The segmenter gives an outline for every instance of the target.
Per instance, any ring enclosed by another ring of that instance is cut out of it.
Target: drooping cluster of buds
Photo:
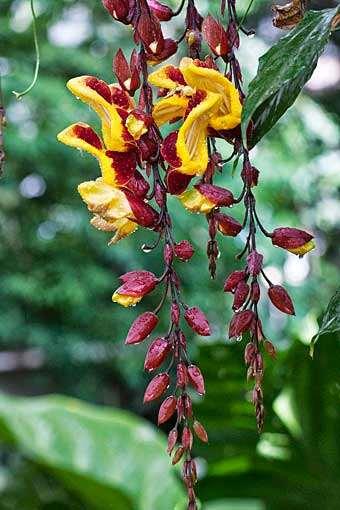
[[[81,183],[77,189],[93,216],[91,223],[95,228],[116,233],[110,243],[114,243],[134,232],[139,226],[155,231],[157,238],[152,246],[144,246],[144,252],[156,249],[162,241],[164,269],[161,277],[145,270],[130,271],[121,276],[121,284],[111,297],[114,302],[126,307],[133,306],[149,293],[161,290],[160,302],[154,310],[142,313],[132,323],[125,341],[129,345],[142,343],[156,330],[161,310],[168,304],[169,325],[167,330],[150,341],[143,368],[154,375],[145,391],[144,404],[163,398],[158,414],[158,425],[172,423],[168,438],[168,450],[174,465],[183,459],[183,478],[188,494],[188,510],[198,510],[194,487],[197,480],[196,464],[192,453],[194,436],[206,443],[209,437],[202,424],[196,419],[192,406],[191,392],[205,395],[204,379],[199,367],[192,363],[189,357],[183,323],[195,333],[204,337],[210,335],[210,326],[204,313],[196,306],[189,307],[182,299],[177,262],[188,262],[195,252],[188,239],[176,242],[167,200],[171,194],[188,212],[206,215],[209,237],[207,248],[210,273],[214,278],[219,254],[218,235],[233,237],[246,230],[245,245],[238,258],[246,257],[244,269],[231,272],[225,282],[224,291],[233,294],[233,314],[229,327],[229,338],[250,337],[245,349],[245,362],[248,368],[248,378],[254,379],[253,400],[259,431],[263,427],[264,415],[262,383],[264,367],[261,345],[270,356],[275,357],[275,346],[265,337],[257,309],[261,292],[260,277],[268,284],[268,298],[283,313],[294,315],[294,306],[286,290],[270,281],[263,268],[263,258],[256,245],[258,229],[276,246],[302,256],[314,247],[313,237],[304,231],[286,227],[268,232],[259,220],[253,189],[259,184],[259,170],[251,164],[247,147],[243,142],[240,128],[243,99],[241,68],[235,54],[240,42],[239,31],[248,34],[237,18],[235,0],[221,0],[221,20],[200,15],[193,0],[182,0],[176,12],[157,0],[103,0],[104,6],[115,20],[132,27],[134,40],[140,50],[134,50],[128,59],[120,48],[113,59],[113,70],[119,83],[110,85],[95,77],[84,76],[70,80],[68,86],[72,93],[93,108],[101,119],[102,137],[98,136],[91,127],[83,123],[74,124],[58,135],[59,141],[86,151],[96,157],[102,174],[97,180]],[[244,186],[238,198],[229,190],[214,183],[215,174],[222,173],[225,163],[243,159],[241,177]],[[167,22],[180,13],[186,4],[185,31],[178,41],[164,37],[162,23]],[[149,66],[162,62],[177,51],[178,44],[184,40],[187,44],[187,54],[177,66],[166,64],[149,73]],[[224,160],[216,148],[217,137],[232,146],[231,156]],[[242,223],[223,210],[243,204],[245,209],[244,219]],[[178,127],[163,137],[162,126],[180,121]],[[201,55],[204,41],[212,54]],[[158,98],[154,102],[152,86],[156,87]]]

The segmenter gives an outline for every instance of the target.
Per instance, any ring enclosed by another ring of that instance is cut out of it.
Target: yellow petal
[[[126,122],[126,126],[128,130],[131,135],[135,140],[139,140],[141,136],[147,132],[147,128],[144,122],[141,118],[137,118],[134,114],[131,114],[127,117]]]
[[[168,122],[184,116],[189,102],[189,98],[183,95],[175,94],[174,95],[163,98],[158,101],[155,105],[153,111],[153,117],[157,125],[160,126]]]
[[[129,217],[132,218],[133,216],[129,203],[124,193],[120,190],[106,183],[101,177],[93,181],[82,182],[78,187],[78,191],[84,201],[87,205],[89,210],[101,216],[107,221],[112,220]]]
[[[96,134],[92,128],[87,124],[79,122],[79,123],[74,124],[65,129],[57,135],[57,139],[61,142],[67,145],[87,152],[96,157],[100,165],[103,178],[109,184],[115,184],[115,171],[112,165],[112,161],[105,153],[105,149],[101,140]]]
[[[107,232],[115,232],[115,234],[108,243],[109,245],[116,244],[117,242],[131,234],[137,230],[138,226],[135,222],[128,220],[130,219],[123,218],[116,220],[112,221],[108,221],[98,215],[95,215],[90,222],[94,227],[100,230]]]
[[[121,305],[125,307],[133,306],[137,304],[142,298],[142,296],[138,297],[133,296],[123,295],[120,294],[115,292],[112,296],[112,301]]]
[[[105,145],[107,149],[122,152],[129,150],[129,144],[126,138],[126,131],[122,119],[118,113],[116,108],[109,100],[111,93],[109,85],[102,81],[90,76],[81,76],[68,81],[67,86],[73,94],[91,107],[98,115],[102,122],[102,132]],[[102,89],[98,85],[96,91],[91,81],[98,82]],[[99,94],[97,90],[102,91]]]
[[[314,240],[310,240],[310,241],[301,246],[297,248],[291,248],[287,251],[289,251],[294,254],[298,255],[301,257],[310,251],[314,249],[316,245]]]
[[[207,167],[208,161],[207,134],[207,127],[210,119],[219,107],[221,100],[221,96],[217,94],[207,93],[206,97],[203,101],[193,108],[179,130],[176,145],[177,153],[182,162],[181,167],[177,168],[178,171],[189,175],[202,175],[205,171]]]
[[[234,128],[240,124],[242,107],[240,101],[238,92],[234,85],[224,76],[218,71],[213,69],[196,66],[191,59],[186,58],[181,61],[180,68],[188,85],[199,90],[203,90],[222,95],[222,100],[218,112],[211,119],[209,125],[216,130],[225,130]]]
[[[148,79],[149,83],[157,87],[172,90],[180,85],[184,85],[184,83],[180,84],[176,77],[177,72],[181,76],[179,69],[171,65],[163,66],[149,75]]]
[[[216,205],[208,199],[196,189],[190,189],[181,194],[179,198],[185,208],[191,212],[198,213],[202,213],[206,214],[210,212]]]

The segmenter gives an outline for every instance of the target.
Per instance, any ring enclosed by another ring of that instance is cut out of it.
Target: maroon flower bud
[[[258,169],[253,166],[248,162],[246,162],[241,173],[241,176],[245,184],[249,186],[249,187],[253,187],[257,186],[258,183],[259,173]]]
[[[234,310],[238,310],[245,302],[248,296],[249,292],[249,286],[243,279],[237,286],[235,291],[233,304],[233,308]]]
[[[177,429],[173,429],[169,432],[168,437],[168,442],[167,449],[167,453],[171,455],[172,452],[175,445],[177,441],[178,434]]]
[[[258,352],[255,357],[254,364],[254,366],[255,372],[260,373],[264,372],[263,371],[263,358],[261,354],[261,353]]]
[[[204,313],[197,307],[193,307],[191,308],[187,308],[184,315],[185,319],[190,327],[197,333],[202,336],[210,336],[211,332],[209,323]]]
[[[151,65],[159,63],[167,59],[176,53],[178,47],[176,41],[170,38],[168,38],[163,40],[163,49],[161,50],[159,49],[155,52],[153,52],[147,53],[147,60]]]
[[[164,247],[164,251],[163,255],[165,263],[169,266],[171,263],[173,259],[174,252],[172,246],[168,243],[166,243]]]
[[[193,414],[192,407],[192,403],[191,399],[188,395],[184,395],[183,399],[184,401],[184,407],[185,415],[187,418],[191,418]]]
[[[252,395],[252,401],[254,405],[255,405],[262,402],[263,400],[263,394],[262,390],[260,386],[255,386]]]
[[[221,213],[216,213],[215,218],[217,221],[218,230],[224,235],[234,237],[238,235],[242,229],[242,225],[235,219],[228,215]]]
[[[273,245],[283,248],[297,255],[302,256],[314,248],[315,246],[312,235],[306,232],[299,229],[286,227],[282,227],[274,230],[271,236]]]
[[[158,415],[158,425],[160,425],[164,423],[170,419],[174,413],[176,409],[176,407],[177,399],[172,395],[171,395],[164,400],[160,407]]]
[[[149,6],[152,11],[160,21],[169,21],[172,17],[173,15],[173,11],[167,6],[161,3],[156,0],[147,0]]]
[[[230,22],[227,28],[227,33],[230,46],[238,48],[239,46],[240,41],[239,37],[238,28],[235,22],[233,21],[231,22]]]
[[[134,4],[134,0],[101,0],[104,6],[113,18],[125,24],[130,24],[132,11]]]
[[[170,350],[170,344],[165,338],[161,337],[155,339],[150,345],[147,352],[144,365],[144,370],[151,371],[157,368],[163,363],[167,356]]]
[[[295,315],[294,305],[288,293],[282,286],[278,285],[273,286],[269,287],[268,292],[269,297],[272,303],[282,312],[291,315]]]
[[[250,342],[246,345],[244,353],[244,360],[246,365],[248,365],[252,363],[256,354],[256,350],[255,345],[251,342]]]
[[[221,24],[217,21],[209,14],[204,20],[202,26],[202,33],[205,40],[213,53],[218,56],[226,56],[229,51],[229,47],[228,40],[226,32]]]
[[[140,85],[140,81],[138,65],[138,56],[136,50],[133,50],[130,60],[130,65],[127,61],[123,52],[120,48],[114,57],[113,64],[113,70],[121,87],[126,90],[132,97]]]
[[[123,285],[118,288],[116,292],[122,295],[134,296],[135,297],[143,296],[151,292],[155,287],[158,282],[157,277],[151,272],[142,270],[140,271],[131,271],[119,277],[123,281]]]
[[[166,177],[167,188],[170,194],[175,195],[181,194],[185,191],[189,184],[192,178],[192,176],[181,173],[171,167],[167,172]]]
[[[172,460],[172,465],[176,465],[181,459],[185,451],[186,450],[182,447],[179,447],[175,452],[175,453]]]
[[[257,281],[253,281],[251,285],[251,297],[252,301],[256,303],[259,301],[260,297],[260,287]]]
[[[202,374],[199,368],[195,365],[189,365],[188,369],[188,373],[189,379],[191,384],[200,395],[204,395],[205,393],[205,388],[204,379]]]
[[[236,312],[232,318],[229,327],[229,338],[238,337],[248,330],[249,330],[252,324],[253,320],[255,316],[253,311],[249,310],[243,310],[245,311]]]
[[[262,268],[263,258],[264,257],[255,250],[254,250],[252,251],[251,251],[247,258],[247,269],[249,273],[253,276],[257,276],[260,272]]]
[[[145,312],[134,320],[130,328],[126,339],[124,344],[135,344],[140,342],[144,340],[153,330],[156,326],[158,322],[158,317],[152,312]]]
[[[208,435],[204,427],[199,421],[195,420],[193,424],[193,428],[195,433],[199,439],[203,442],[208,443]]]
[[[193,436],[191,431],[189,427],[187,426],[186,425],[183,429],[182,436],[182,445],[184,449],[192,450],[193,440]]]
[[[246,276],[245,271],[233,271],[227,278],[224,285],[224,292],[234,292],[237,286]]]
[[[164,190],[162,186],[158,183],[156,183],[155,186],[155,200],[156,202],[159,207],[163,207],[165,202],[166,195]]]
[[[184,362],[180,362],[177,366],[177,386],[181,388],[185,388],[187,386],[188,382],[188,373],[187,368]]]
[[[160,23],[156,16],[149,8],[147,4],[146,0],[140,0],[139,5],[140,11],[135,32],[135,39],[142,41],[143,44],[148,55],[149,54],[156,54],[163,51],[164,47],[164,40],[162,32]]]
[[[276,351],[275,347],[271,341],[267,340],[265,340],[264,343],[264,347],[268,355],[275,359],[276,356]]]
[[[178,398],[177,403],[177,407],[178,421],[179,421],[183,418],[184,414],[184,400],[182,396]]]
[[[180,313],[180,309],[177,303],[175,302],[174,301],[171,305],[171,321],[176,325],[180,324],[179,323]]]
[[[190,260],[194,253],[194,250],[190,242],[186,240],[184,240],[179,242],[174,245],[174,250],[175,254],[179,259],[183,261],[187,261]]]
[[[232,192],[224,188],[210,184],[202,183],[194,186],[201,194],[218,207],[231,206],[234,202],[234,198]]]
[[[162,373],[155,376],[150,382],[146,389],[143,402],[147,403],[154,400],[158,398],[165,392],[169,385],[170,379],[168,373]]]
[[[185,351],[187,346],[186,338],[183,332],[181,330],[179,333],[179,338],[180,344]]]

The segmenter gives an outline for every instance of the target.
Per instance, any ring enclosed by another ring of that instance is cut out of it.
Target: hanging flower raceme
[[[101,139],[90,126],[81,122],[71,125],[58,135],[58,140],[68,145],[88,152],[98,160],[102,176],[94,180],[81,183],[78,187],[78,191],[89,209],[94,215],[90,223],[98,229],[116,233],[111,243],[115,242],[135,231],[138,225],[151,228],[157,223],[158,213],[144,200],[149,188],[148,183],[137,169],[137,164],[142,162],[144,145],[148,141],[146,137],[152,119],[135,107],[133,100],[118,84],[108,85],[103,81],[91,76],[83,76],[69,80],[67,86],[72,93],[86,103],[97,113],[101,120],[102,132]]]

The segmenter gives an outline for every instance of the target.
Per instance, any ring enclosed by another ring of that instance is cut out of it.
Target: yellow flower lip
[[[174,94],[161,99],[156,103],[153,109],[153,116],[154,120],[158,126],[160,126],[168,122],[171,122],[179,118],[184,117],[186,111],[189,103],[189,98],[185,96],[177,94]]]
[[[301,257],[307,253],[312,250],[316,247],[315,241],[312,239],[306,243],[296,248],[289,248],[288,251],[290,251],[292,253]]]
[[[112,295],[112,301],[121,305],[125,307],[135,306],[142,298],[142,296],[139,297],[135,296],[123,295],[116,292]]]
[[[201,213],[206,214],[210,212],[216,205],[197,190],[198,189],[192,188],[194,189],[187,190],[179,196],[180,201],[185,208],[191,212],[196,213]]]

